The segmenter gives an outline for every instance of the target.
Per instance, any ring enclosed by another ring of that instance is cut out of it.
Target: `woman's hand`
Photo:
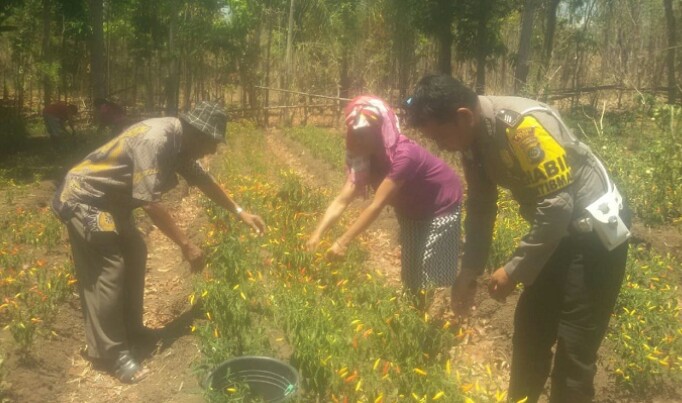
[[[314,252],[317,248],[320,242],[320,237],[314,234],[310,236],[310,237],[306,243],[305,247],[308,252]]]
[[[339,260],[344,258],[347,250],[347,245],[343,242],[337,239],[332,245],[326,252],[326,256],[328,260]]]

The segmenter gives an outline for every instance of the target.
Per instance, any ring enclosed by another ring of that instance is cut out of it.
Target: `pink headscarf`
[[[346,139],[347,144],[355,130],[366,127],[380,125],[380,132],[385,152],[385,156],[390,166],[393,160],[397,144],[401,136],[399,124],[396,114],[384,101],[377,97],[371,96],[360,96],[350,101],[345,109]],[[347,170],[351,181],[360,187],[364,188],[365,194],[369,183],[370,163],[369,158],[353,156],[347,149],[346,158]]]

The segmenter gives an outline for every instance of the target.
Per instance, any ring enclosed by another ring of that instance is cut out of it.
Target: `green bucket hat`
[[[194,109],[187,113],[180,114],[180,118],[184,120],[198,130],[207,135],[216,142],[225,142],[225,136],[228,118],[223,107],[218,102],[210,101],[201,101]]]

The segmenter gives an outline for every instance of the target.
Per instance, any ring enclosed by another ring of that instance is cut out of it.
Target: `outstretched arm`
[[[243,210],[232,200],[224,189],[214,180],[198,182],[197,187],[208,197],[214,202],[227,210],[236,214],[242,221],[248,225],[258,234],[262,234],[266,231],[266,226],[263,220],[258,216],[254,214],[251,214]]]
[[[362,212],[355,222],[351,225],[343,235],[336,240],[328,252],[329,257],[337,256],[341,256],[345,255],[348,245],[353,239],[369,227],[376,219],[382,210],[391,200],[402,186],[405,181],[395,181],[389,178],[385,178],[378,188],[371,204],[366,208]]]
[[[176,224],[174,219],[164,205],[159,202],[151,202],[142,207],[154,224],[169,238],[181,248],[184,258],[189,261],[192,271],[199,271],[203,268],[204,258],[203,252],[195,245],[191,242],[187,236]]]
[[[358,188],[351,180],[347,180],[340,192],[328,207],[323,217],[317,227],[311,235],[306,245],[309,250],[314,250],[318,245],[322,236],[332,225],[338,221],[342,214],[349,205],[358,195]]]

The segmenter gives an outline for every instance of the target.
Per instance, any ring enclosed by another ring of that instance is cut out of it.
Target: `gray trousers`
[[[143,297],[147,249],[141,233],[136,229],[132,216],[122,220],[115,220],[116,231],[93,230],[92,221],[98,219],[98,214],[79,207],[67,225],[78,282],[82,311],[84,317],[88,356],[93,359],[115,359],[120,351],[129,349],[128,338],[142,329]]]

